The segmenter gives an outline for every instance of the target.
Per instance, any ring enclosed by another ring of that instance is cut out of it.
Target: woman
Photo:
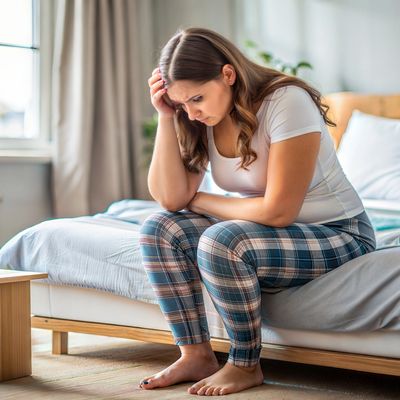
[[[286,287],[301,285],[375,248],[374,234],[359,198],[340,168],[326,125],[334,125],[326,114],[328,107],[322,104],[320,93],[302,81],[251,62],[231,43],[217,33],[205,29],[191,28],[180,32],[170,39],[162,51],[159,66],[148,80],[152,103],[158,112],[159,122],[148,180],[150,194],[167,210],[147,218],[141,230],[141,248],[144,266],[181,353],[180,359],[158,374],[145,378],[140,385],[144,390],[167,386],[184,381],[199,381],[188,389],[189,393],[201,395],[219,395],[237,392],[261,384],[263,377],[259,361],[261,346],[261,288]],[[202,281],[224,323],[231,342],[228,362],[220,369],[211,347],[201,289]],[[217,185],[229,191],[241,193],[241,197],[228,197],[197,191],[209,162]]]

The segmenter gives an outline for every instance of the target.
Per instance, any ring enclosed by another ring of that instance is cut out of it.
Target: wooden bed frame
[[[261,355],[263,358],[324,366],[391,375],[400,376],[400,359],[331,351],[320,350],[264,343]],[[32,328],[52,329],[53,341],[52,354],[68,354],[68,332],[84,333],[123,338],[157,343],[174,344],[171,333],[167,331],[106,324],[32,316]],[[337,127],[330,128],[330,132],[334,140],[336,149],[339,145],[341,138],[347,126],[352,110],[357,109],[366,113],[389,118],[400,118],[400,95],[396,94],[390,95],[373,95],[345,92],[328,95],[323,101],[330,107],[329,116],[337,123]],[[229,341],[225,339],[219,339],[213,338],[211,342],[214,351],[229,352]]]
[[[389,375],[400,376],[400,359],[330,351],[263,343],[261,355],[262,358],[331,367]],[[129,339],[155,343],[174,344],[173,337],[169,331],[140,328],[109,324],[88,322],[33,316],[31,320],[33,328],[48,329],[52,330],[52,354],[68,354],[68,332],[91,334]],[[211,344],[214,351],[229,352],[229,340],[212,338]]]

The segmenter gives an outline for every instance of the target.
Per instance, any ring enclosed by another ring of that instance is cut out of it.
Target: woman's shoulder
[[[298,86],[293,85],[289,85],[277,89],[270,94],[265,98],[263,103],[265,103],[269,113],[274,112],[278,112],[284,110],[291,111],[306,108],[314,109],[315,105],[311,97],[308,92],[304,89]]]
[[[277,89],[267,96],[268,97],[272,100],[276,101],[290,99],[299,99],[310,98],[308,92],[304,89],[298,86],[294,85],[289,85]]]
[[[320,130],[320,113],[316,105],[308,92],[303,88],[293,85],[288,85],[275,90],[265,102],[261,112],[258,115],[260,125],[264,127],[264,132],[275,141],[279,138],[287,138],[289,133],[298,133],[304,127],[308,129],[312,128],[316,130]]]

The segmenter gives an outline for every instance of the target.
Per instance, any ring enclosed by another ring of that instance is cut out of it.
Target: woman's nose
[[[199,115],[199,109],[198,111],[195,107],[187,106],[186,107],[187,113],[190,120],[195,120]]]

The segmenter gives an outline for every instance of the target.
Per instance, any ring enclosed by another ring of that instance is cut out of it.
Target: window
[[[0,149],[43,148],[49,145],[49,127],[50,67],[50,17],[50,8],[51,2],[47,0],[0,0]]]

